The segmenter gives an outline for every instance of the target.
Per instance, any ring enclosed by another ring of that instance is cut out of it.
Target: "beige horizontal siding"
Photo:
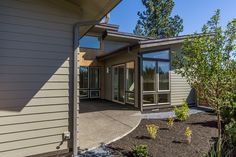
[[[15,124],[2,126],[2,128],[0,132],[0,134],[8,134],[20,132],[25,131],[37,130],[41,130],[49,128],[53,128],[57,127],[68,126],[68,119],[64,119],[66,120],[60,120],[48,121],[29,123],[19,124]],[[8,133],[6,133],[4,132],[8,131]],[[38,136],[43,136],[41,135],[40,135]]]
[[[69,97],[65,97],[67,96],[63,97],[59,97],[45,98],[32,98],[31,96],[30,100],[26,98],[18,99],[14,98],[10,99],[6,99],[2,98],[0,100],[0,108],[3,110],[5,108],[18,108],[18,110],[24,105],[25,106],[39,106],[46,105],[63,104],[68,104],[69,102]]]
[[[19,157],[50,152],[68,148],[68,142],[62,139],[62,133],[69,130],[70,107],[69,106],[71,93],[69,92],[72,78],[71,73],[71,58],[73,55],[73,26],[79,19],[78,9],[63,0],[60,4],[54,1],[40,0],[29,1],[9,0],[1,0],[0,3],[0,156],[9,157],[15,156]],[[58,145],[63,142],[61,146]]]
[[[59,145],[59,142],[51,142],[53,143],[48,143],[47,145],[47,143],[39,145],[27,147],[23,147],[18,149],[14,149],[2,152],[0,152],[1,156],[8,157],[12,157],[18,155],[16,156],[22,157],[29,156],[29,154],[41,154],[43,152],[52,152],[50,151],[57,149],[54,147]],[[68,148],[68,144],[69,143],[65,142],[59,147],[58,151],[59,150],[67,149]]]
[[[49,136],[56,135],[60,135],[62,131],[63,132],[66,131],[68,127],[64,127],[58,126],[60,127],[56,127],[33,130],[21,132],[17,132],[13,133],[5,134],[0,135],[1,141],[3,143],[10,141],[12,142],[13,141],[17,141],[26,139],[30,139],[39,137],[39,135]]]
[[[35,35],[19,33],[13,32],[15,33],[7,32],[0,32],[0,40],[5,40],[14,39],[14,41],[25,42],[39,43],[47,45],[49,44],[54,45],[59,47],[61,46],[72,47],[72,43],[67,41],[67,40],[59,38],[58,39],[54,39],[54,37],[35,36]]]
[[[18,49],[16,48],[23,49],[33,50],[44,51],[48,51],[61,53],[70,52],[72,51],[72,47],[70,46],[61,46],[49,44],[47,44],[40,42],[28,42],[13,40],[15,39],[3,40],[2,39],[0,40],[1,44],[0,48],[13,48]],[[16,28],[11,28],[14,29],[18,29]],[[34,31],[38,31],[40,30],[36,30]],[[47,33],[46,31],[45,33]],[[58,31],[57,33],[59,33]],[[56,36],[55,38],[57,38]],[[72,36],[71,37],[72,39]]]
[[[64,59],[71,55],[70,53],[62,53],[46,51],[38,50],[34,50],[20,49],[15,49],[11,47],[7,48],[0,48],[1,54],[0,52],[0,57],[21,57],[28,58],[45,59],[50,59],[57,60]]]
[[[8,111],[1,111],[0,109],[0,117],[7,116],[12,116],[16,115],[17,116],[31,114],[35,114],[46,113],[51,111],[56,112],[65,112],[69,110],[69,108],[68,104],[59,104],[55,105],[48,105],[37,107],[24,107],[20,112]]]
[[[21,146],[24,145],[24,147],[30,147],[50,143],[57,143],[59,145],[62,140],[62,136],[60,135],[53,135],[55,136],[43,137],[31,139],[28,139],[17,141],[4,143],[0,144],[0,152],[5,151],[10,151],[12,148],[13,146],[15,149],[19,149],[23,147]]]
[[[177,74],[173,71],[171,71],[171,105],[180,105],[185,101],[187,100],[189,104],[190,103],[194,103],[194,96],[192,92],[190,91],[192,90],[188,83],[187,83],[186,79],[181,76],[182,75]]]
[[[37,86],[38,85],[34,82],[23,82],[20,84],[16,82],[8,82],[10,83],[5,83],[1,85],[0,91],[10,91],[31,90],[35,89]],[[68,90],[70,85],[68,81],[68,83],[49,82],[45,84],[41,87],[40,91],[41,90],[54,90],[59,89],[64,90]]]
[[[4,125],[8,125],[19,124],[20,126],[20,123],[32,123],[36,122],[45,121],[45,122],[53,120],[64,119],[69,117],[67,110],[66,112],[61,112],[49,113],[35,114],[28,115],[10,116],[12,115],[1,117],[0,120],[0,126]],[[49,110],[48,112],[50,112]],[[61,125],[63,125],[62,123]],[[8,131],[10,131],[9,129]]]

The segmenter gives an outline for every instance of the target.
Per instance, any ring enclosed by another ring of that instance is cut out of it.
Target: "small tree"
[[[184,42],[181,55],[176,54],[176,58],[174,64],[177,73],[180,74],[187,79],[188,83],[196,90],[198,97],[203,100],[215,110],[217,115],[218,131],[218,141],[217,148],[218,156],[220,156],[221,134],[221,116],[220,109],[229,103],[231,98],[231,94],[234,93],[236,83],[235,64],[235,59],[232,55],[236,48],[235,44],[236,36],[236,22],[229,22],[225,30],[224,31],[220,25],[219,27],[220,10],[217,10],[214,16],[203,26],[202,31],[203,35],[198,35],[196,34],[190,37]]]

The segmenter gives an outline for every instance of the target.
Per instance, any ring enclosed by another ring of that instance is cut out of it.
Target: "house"
[[[1,0],[0,3],[0,157],[11,157],[15,156],[20,157],[41,154],[37,156],[60,155],[64,153],[72,152],[76,157],[78,148],[77,131],[78,102],[77,95],[77,60],[78,44],[79,38],[85,34],[93,25],[97,23],[113,8],[121,1],[117,0],[26,0]]]
[[[153,111],[165,108],[169,108],[177,105],[181,105],[186,99],[189,104],[195,104],[195,94],[184,78],[174,72],[174,68],[172,65],[175,53],[180,54],[182,42],[188,37],[186,36],[182,36],[170,38],[158,39],[154,39],[123,32],[119,32],[119,26],[110,24],[98,24],[85,35],[80,41],[80,53],[78,57],[80,65],[80,99],[90,99],[99,98],[123,104],[129,104],[138,108],[142,111],[152,110]]]

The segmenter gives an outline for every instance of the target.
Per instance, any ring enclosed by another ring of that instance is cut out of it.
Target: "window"
[[[169,90],[169,73],[170,67],[169,62],[158,62],[158,66],[159,80],[159,90]]]
[[[171,101],[169,100],[170,98],[169,99],[170,95],[168,94],[158,94],[158,103],[161,104],[168,103]]]
[[[90,97],[93,98],[99,98],[100,96],[100,91],[98,90],[91,90],[90,93]]]
[[[142,87],[142,104],[145,106],[151,105],[155,105],[170,104],[170,61],[169,50],[164,50],[162,51],[156,51],[148,53],[143,53],[142,58],[142,82],[143,86]]]
[[[99,98],[100,96],[100,68],[98,67],[87,67],[81,66],[80,69],[80,98]]]
[[[89,98],[89,95],[88,90],[80,90],[80,98]]]
[[[87,48],[100,49],[100,38],[95,36],[85,36],[81,38],[80,41],[80,47]]]
[[[143,104],[155,104],[155,95],[153,94],[145,94],[147,95],[143,95]]]
[[[165,50],[161,51],[148,53],[144,53],[143,56],[145,58],[159,59],[163,59],[168,60],[169,58],[169,50]]]
[[[156,62],[154,61],[143,61],[143,91],[155,91],[155,83],[156,67]]]

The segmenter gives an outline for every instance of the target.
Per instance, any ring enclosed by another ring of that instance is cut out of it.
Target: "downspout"
[[[73,76],[73,88],[72,86],[73,94],[72,93],[73,99],[72,101],[73,105],[73,118],[72,116],[73,122],[73,126],[72,133],[73,141],[72,139],[73,145],[73,155],[71,156],[76,157],[78,154],[78,141],[77,143],[78,135],[77,137],[78,132],[78,128],[77,123],[79,107],[79,98],[78,100],[79,94],[77,93],[78,89],[78,72],[77,74],[78,68],[78,64],[77,66],[78,59],[78,55],[80,51],[79,48],[79,43],[80,35],[79,31],[81,26],[92,25],[98,24],[101,21],[84,21],[75,24],[73,29],[73,50],[74,48],[73,55]]]
[[[78,85],[77,80],[77,71],[78,67],[77,62],[78,62],[79,44],[79,25],[75,23],[74,28],[73,46],[74,47],[73,58],[73,88],[72,86],[73,92],[73,131],[72,135],[73,139],[73,157],[76,157],[78,154],[77,137],[77,131],[78,133],[77,126],[78,108],[79,102],[78,102],[77,85]]]

